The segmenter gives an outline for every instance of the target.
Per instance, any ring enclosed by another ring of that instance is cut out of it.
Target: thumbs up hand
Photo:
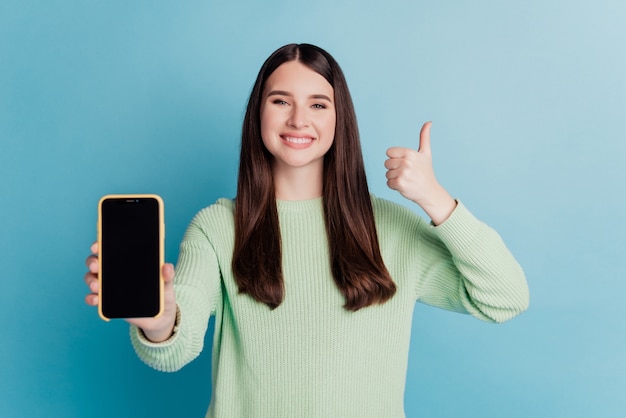
[[[437,225],[445,221],[456,207],[456,202],[438,182],[435,176],[432,164],[432,158],[430,140],[430,131],[432,122],[426,122],[420,132],[420,139],[418,151],[409,148],[393,147],[388,149],[386,154],[389,158],[385,161],[387,184],[391,189],[396,190],[403,196],[419,205],[431,218],[434,224]]]

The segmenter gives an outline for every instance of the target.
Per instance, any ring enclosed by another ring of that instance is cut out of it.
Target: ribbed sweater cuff
[[[142,330],[138,327],[134,325],[130,325],[130,337],[132,346],[138,354],[141,353],[140,358],[147,364],[159,370],[166,371],[170,371],[168,366],[160,364],[163,350],[166,350],[175,345],[176,342],[181,337],[182,332],[180,328],[181,318],[181,312],[177,305],[176,319],[175,326],[172,335],[167,340],[158,343],[148,340]]]
[[[437,226],[431,226],[434,232],[446,245],[451,250],[467,251],[466,245],[471,242],[477,235],[484,224],[475,217],[461,202],[457,200],[457,206],[447,220]]]

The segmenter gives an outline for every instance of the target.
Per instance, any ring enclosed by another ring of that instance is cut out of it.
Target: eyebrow
[[[273,90],[268,93],[266,97],[270,97],[276,95],[283,96],[292,97],[292,94],[286,91],[278,90]],[[332,102],[331,98],[326,95],[322,94],[314,94],[309,96],[309,99],[318,99],[325,100],[331,103],[333,103]]]

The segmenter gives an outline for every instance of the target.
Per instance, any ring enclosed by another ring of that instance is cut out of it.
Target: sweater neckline
[[[302,200],[284,200],[276,199],[276,203],[278,211],[283,213],[288,212],[305,212],[313,210],[319,210],[322,206],[323,199],[321,196],[317,198]]]

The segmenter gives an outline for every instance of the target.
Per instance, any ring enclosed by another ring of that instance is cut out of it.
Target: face
[[[322,170],[324,156],[331,146],[334,140],[336,117],[333,88],[324,77],[297,61],[290,61],[279,66],[267,79],[263,93],[261,108],[261,134],[264,145],[274,157],[274,170],[281,170],[299,168],[310,168]]]

